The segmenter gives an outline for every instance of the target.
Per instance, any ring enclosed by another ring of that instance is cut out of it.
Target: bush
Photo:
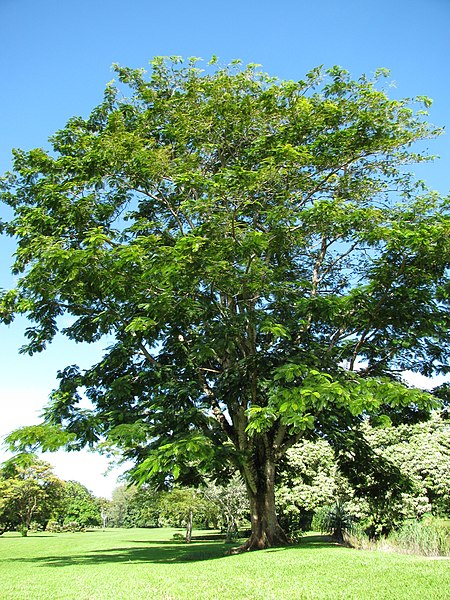
[[[62,532],[62,525],[56,521],[55,520],[51,520],[47,523],[46,528],[46,532],[57,533]]]
[[[84,526],[77,522],[73,521],[74,522],[65,523],[62,525],[56,521],[52,520],[47,523],[46,531],[54,533],[73,532],[84,532],[85,530]]]
[[[344,535],[351,532],[354,522],[354,518],[346,503],[341,501],[336,501],[336,503],[330,506],[326,506],[315,513],[311,524],[312,529],[331,534],[337,541],[342,542],[344,541]]]
[[[304,530],[302,529],[298,529],[300,530],[291,531],[288,536],[291,543],[296,544],[300,543],[304,534]]]

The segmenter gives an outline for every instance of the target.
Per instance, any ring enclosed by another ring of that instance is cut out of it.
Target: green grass
[[[446,600],[450,598],[450,563],[448,559],[437,560],[409,555],[355,550],[334,545],[326,537],[307,535],[298,546],[225,557],[227,547],[222,541],[197,539],[189,545],[172,540],[174,529],[145,530],[110,529],[83,533],[48,534],[42,533],[23,538],[16,534],[6,534],[0,537],[0,599],[5,600],[122,600],[151,599],[228,600],[339,599]]]

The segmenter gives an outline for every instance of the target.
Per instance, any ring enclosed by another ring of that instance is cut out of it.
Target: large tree
[[[101,444],[115,446],[136,463],[134,480],[173,478],[195,484],[202,472],[224,476],[237,468],[245,482],[251,506],[252,534],[244,548],[261,548],[287,542],[275,513],[274,482],[277,460],[310,429],[345,432],[358,414],[383,412],[383,406],[426,405],[429,397],[400,383],[400,373],[407,368],[427,374],[444,368],[449,354],[447,264],[449,253],[448,204],[409,175],[407,165],[427,159],[411,145],[439,133],[426,123],[427,98],[391,100],[379,85],[385,71],[353,81],[344,69],[312,70],[302,81],[281,81],[259,71],[256,65],[218,68],[210,63],[202,73],[196,60],[154,59],[150,73],[116,66],[119,84],[108,84],[103,101],[88,118],[75,117],[51,138],[52,150],[15,151],[12,171],[3,178],[1,197],[15,212],[3,229],[18,240],[14,269],[18,286],[2,296],[1,313],[5,323],[24,313],[32,321],[23,352],[41,352],[59,331],[76,342],[94,342],[107,335],[114,340],[99,363],[82,372],[74,364],[59,372],[60,388],[53,392],[44,420],[72,434],[71,447]],[[40,438],[28,428],[10,439],[17,447]],[[79,407],[81,390],[91,400],[92,410]]]

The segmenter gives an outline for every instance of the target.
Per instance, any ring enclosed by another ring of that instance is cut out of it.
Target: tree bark
[[[265,455],[263,460],[259,462],[255,470],[256,489],[246,481],[248,495],[250,503],[251,523],[251,534],[247,541],[241,546],[233,550],[233,554],[249,550],[256,550],[279,546],[284,546],[289,544],[289,540],[279,523],[276,515],[274,481],[275,477],[275,462],[272,457]]]
[[[193,511],[191,508],[189,511],[186,527],[186,534],[185,539],[186,543],[190,543],[192,538],[193,520]]]

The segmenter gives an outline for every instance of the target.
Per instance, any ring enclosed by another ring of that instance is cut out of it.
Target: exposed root
[[[268,536],[265,534],[261,536],[257,536],[252,533],[243,545],[231,549],[226,554],[233,555],[240,554],[246,552],[266,549],[274,547],[281,547],[291,545],[283,530],[280,528],[276,535]]]

